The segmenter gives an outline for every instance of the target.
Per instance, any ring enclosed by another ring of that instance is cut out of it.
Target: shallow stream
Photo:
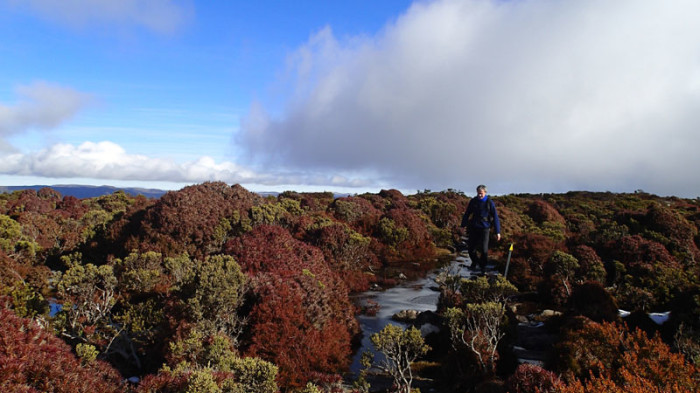
[[[408,324],[393,320],[392,316],[403,310],[430,311],[436,311],[439,296],[438,285],[435,280],[441,271],[446,269],[452,274],[458,274],[463,277],[468,277],[473,273],[466,267],[470,263],[468,257],[463,255],[457,255],[448,265],[431,271],[424,277],[416,280],[405,281],[394,287],[380,291],[372,290],[361,293],[355,296],[356,304],[363,306],[374,303],[379,306],[378,310],[375,315],[359,315],[357,318],[363,334],[360,348],[355,353],[350,371],[355,376],[362,368],[360,362],[363,352],[368,351],[374,352],[370,339],[371,335],[382,330],[387,324],[391,323],[406,328]]]

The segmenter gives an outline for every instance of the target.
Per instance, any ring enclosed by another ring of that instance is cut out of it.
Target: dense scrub
[[[138,376],[144,380],[139,389],[150,391],[184,391],[200,385],[224,390],[236,388],[225,381],[249,381],[257,374],[256,386],[304,387],[309,381],[327,383],[338,380],[350,362],[352,338],[359,333],[350,293],[378,285],[391,285],[405,268],[424,270],[434,265],[440,247],[451,246],[459,209],[465,197],[458,192],[424,193],[409,198],[394,190],[335,199],[332,193],[286,193],[266,198],[239,187],[214,182],[187,187],[154,200],[120,193],[82,200],[62,196],[49,188],[0,195],[0,291],[9,298],[3,310],[12,310],[28,326],[43,326],[43,332],[75,352],[90,347],[99,364],[111,370],[109,375]],[[26,387],[40,390],[49,380],[40,375]],[[374,275],[390,264],[396,273]],[[115,385],[113,389],[126,389],[128,385]]]
[[[308,382],[335,389],[350,361],[352,339],[359,331],[350,294],[375,286],[392,286],[401,278],[435,267],[437,257],[454,248],[463,232],[458,225],[469,198],[457,191],[423,192],[406,196],[395,190],[336,198],[330,193],[283,193],[275,197],[265,197],[215,181],[173,191],[156,200],[120,193],[89,199],[63,197],[52,189],[30,190],[0,195],[0,289],[5,367],[1,369],[8,391],[41,391],[64,372],[66,381],[80,379],[105,391],[268,391],[302,389],[313,391]],[[554,195],[509,195],[494,198],[502,219],[504,240],[493,246],[492,261],[503,271],[509,243],[514,243],[507,282],[464,283],[443,287],[441,308],[452,342],[437,358],[442,362],[446,389],[465,381],[519,391],[590,391],[601,386],[655,386],[662,391],[698,386],[700,288],[698,275],[700,211],[698,201],[648,195],[574,192]],[[557,335],[556,362],[540,368],[520,367],[509,361],[517,306],[534,310],[552,309],[561,315],[546,322]],[[617,308],[639,313],[671,311],[671,319],[660,328],[637,319],[619,320]],[[616,354],[581,351],[592,341],[611,346],[611,337],[619,337]],[[67,366],[58,369],[39,355],[49,350]],[[532,304],[512,304],[517,297],[527,297]],[[141,384],[123,382],[138,375]]]
[[[452,346],[438,357],[448,371],[443,377],[446,390],[461,386],[477,386],[476,391],[547,392],[599,392],[630,391],[687,392],[700,389],[700,374],[697,367],[700,360],[700,268],[698,264],[700,205],[697,200],[662,198],[644,193],[626,194],[572,192],[558,195],[510,195],[496,198],[506,241],[499,245],[493,262],[504,272],[508,245],[514,243],[507,279],[518,288],[518,295],[503,299],[491,308],[510,312],[492,313],[490,325],[468,324],[466,319],[482,301],[470,298],[472,292],[447,285],[442,288],[441,311],[451,326]],[[526,326],[542,322],[549,341],[540,345],[539,350],[549,352],[550,358],[541,365],[519,364],[513,352],[515,346],[543,338],[518,338],[523,330],[514,326],[524,322]],[[478,367],[478,362],[464,360],[473,355],[499,357],[497,368]],[[654,323],[648,315],[654,313],[669,316],[662,324]],[[499,344],[495,353],[488,344],[477,346],[474,337]]]

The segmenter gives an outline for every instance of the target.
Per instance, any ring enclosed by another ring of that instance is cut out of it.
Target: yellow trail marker
[[[511,256],[513,249],[514,243],[511,243],[509,249],[508,258],[507,256],[507,261],[505,269],[504,276],[505,277],[507,278]]]

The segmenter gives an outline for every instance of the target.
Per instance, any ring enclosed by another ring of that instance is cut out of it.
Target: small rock
[[[415,321],[418,316],[419,312],[416,310],[401,310],[392,316],[392,319],[396,321],[403,322],[410,322]]]
[[[548,309],[546,309],[541,312],[539,316],[542,318],[549,318],[562,315],[562,313],[561,312]]]
[[[421,326],[426,324],[439,325],[441,321],[440,317],[434,312],[429,310],[427,311],[420,312],[417,316],[415,320],[415,324]]]
[[[424,337],[432,333],[439,333],[441,329],[437,326],[430,323],[426,323],[420,327],[420,331],[422,336]]]
[[[529,323],[529,319],[525,316],[521,315],[516,315],[516,320],[520,323]]]

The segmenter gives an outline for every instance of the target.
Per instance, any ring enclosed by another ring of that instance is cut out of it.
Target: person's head
[[[487,192],[487,189],[485,185],[480,185],[476,187],[477,195],[480,199],[482,199],[486,196]]]

